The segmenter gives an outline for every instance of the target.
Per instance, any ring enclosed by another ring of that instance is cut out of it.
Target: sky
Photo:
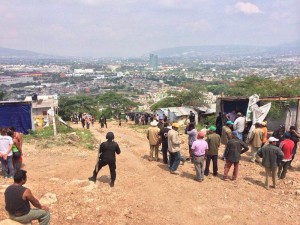
[[[300,41],[300,0],[253,0],[249,1],[229,0],[25,0],[1,0],[0,5],[0,47],[18,49],[63,56],[121,57],[141,56],[157,49],[186,46],[221,45],[247,45],[270,46]]]

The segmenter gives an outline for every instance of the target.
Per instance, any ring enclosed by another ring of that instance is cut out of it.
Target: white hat
[[[158,122],[155,120],[154,120],[149,124],[152,126],[157,126]]]
[[[276,137],[271,137],[267,140],[270,142],[276,142],[280,140],[275,138]]]

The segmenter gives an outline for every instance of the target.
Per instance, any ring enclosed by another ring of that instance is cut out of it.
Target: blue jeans
[[[243,141],[243,133],[241,132],[242,133],[238,132],[237,133],[237,137],[238,139]]]
[[[180,163],[180,153],[179,151],[177,152],[169,152],[169,161],[170,165],[169,166],[170,170],[175,171],[176,171]]]
[[[12,155],[7,157],[7,160],[5,160],[1,157],[0,159],[2,167],[2,170],[4,177],[8,177],[8,176],[10,177],[14,176],[14,171],[12,159],[13,157]]]

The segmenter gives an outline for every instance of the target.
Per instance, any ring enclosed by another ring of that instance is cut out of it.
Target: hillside
[[[151,162],[147,160],[149,149],[148,142],[145,135],[145,128],[135,127],[131,122],[122,124],[122,127],[118,127],[117,122],[110,122],[107,129],[100,129],[98,124],[90,129],[98,141],[105,141],[106,131],[113,131],[121,149],[121,153],[117,158],[117,180],[114,188],[110,188],[109,184],[110,180],[109,170],[106,166],[99,172],[96,184],[86,179],[92,175],[98,151],[85,149],[73,141],[68,144],[48,148],[37,140],[24,144],[24,169],[28,171],[28,182],[25,186],[29,187],[37,198],[49,192],[57,195],[57,202],[50,205],[52,224],[71,225],[83,224],[87,225],[98,224],[194,224],[241,224],[245,225],[256,224],[300,224],[299,204],[300,182],[300,162],[298,153],[295,164],[297,169],[289,170],[285,180],[279,180],[277,189],[265,190],[263,186],[264,178],[264,170],[260,165],[250,163],[246,152],[240,163],[239,174],[237,181],[221,181],[224,166],[224,162],[219,159],[219,176],[214,178],[211,174],[201,183],[194,181],[195,172],[192,164],[187,162],[179,167],[180,176],[170,174],[167,167],[161,162]],[[3,193],[0,198],[0,220],[7,218],[4,207]],[[4,192],[5,187],[13,182],[1,179],[0,192]],[[187,156],[186,135],[180,135],[186,141],[182,146],[182,155]],[[74,127],[80,128],[80,125],[73,124]],[[224,152],[220,149],[219,156]]]

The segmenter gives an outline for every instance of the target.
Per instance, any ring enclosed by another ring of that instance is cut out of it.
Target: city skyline
[[[105,57],[119,56],[127,57],[143,55],[159,49],[183,46],[222,45],[246,45],[269,46],[299,41],[300,37],[300,5],[298,0],[277,1],[267,0],[262,2],[257,0],[249,1],[240,1],[228,0],[224,1],[204,0],[192,0],[188,1],[172,0],[158,0],[154,3],[143,0],[110,0],[53,0],[45,1],[31,0],[25,1],[13,0],[0,3],[0,11],[2,16],[1,25],[0,47],[28,50],[48,54],[67,56],[82,56]]]

